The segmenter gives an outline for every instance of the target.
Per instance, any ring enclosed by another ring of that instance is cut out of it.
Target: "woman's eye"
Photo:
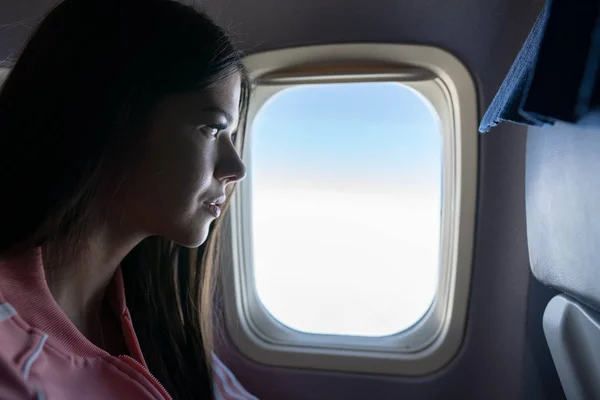
[[[211,136],[216,136],[219,131],[217,128],[209,126],[206,126],[205,129],[205,133],[209,134]]]
[[[220,125],[203,125],[198,128],[200,131],[210,136],[216,137],[216,135],[222,130],[226,128]]]

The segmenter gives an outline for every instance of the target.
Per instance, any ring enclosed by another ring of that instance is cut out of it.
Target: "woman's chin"
[[[183,247],[190,248],[195,248],[199,247],[206,242],[210,231],[210,223],[203,223],[199,226],[195,227],[191,227],[187,232],[183,232],[175,238],[170,239]]]

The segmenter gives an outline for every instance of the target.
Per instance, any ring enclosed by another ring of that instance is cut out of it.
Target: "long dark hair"
[[[45,17],[29,40],[0,91],[0,178],[3,188],[0,205],[0,253],[18,251],[60,243],[63,259],[85,244],[86,230],[97,212],[95,202],[103,185],[121,171],[135,152],[136,140],[143,140],[144,128],[159,101],[170,94],[203,89],[236,72],[242,72],[242,111],[246,103],[248,87],[239,52],[235,50],[226,34],[203,13],[171,0],[64,0]],[[162,238],[152,237],[143,241],[122,262],[128,304],[144,355],[150,370],[176,399],[212,398],[210,363],[211,323],[211,284],[214,274],[217,225],[213,226],[207,242],[198,249],[184,249]]]

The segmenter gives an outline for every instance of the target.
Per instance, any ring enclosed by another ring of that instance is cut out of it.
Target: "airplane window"
[[[308,333],[361,336],[387,336],[406,330],[425,315],[435,297],[439,273],[443,149],[439,118],[433,107],[420,93],[400,83],[390,82],[300,84],[283,90],[271,97],[257,113],[252,125],[251,152],[252,231],[254,276],[258,297],[270,314],[281,323],[295,330]]]

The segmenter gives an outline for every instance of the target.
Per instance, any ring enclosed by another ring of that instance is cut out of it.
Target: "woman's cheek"
[[[207,147],[205,141],[198,139],[195,143],[191,143],[179,152],[173,163],[182,179],[181,183],[183,187],[181,189],[196,202],[211,189],[213,170],[212,154],[210,151],[210,143]]]

